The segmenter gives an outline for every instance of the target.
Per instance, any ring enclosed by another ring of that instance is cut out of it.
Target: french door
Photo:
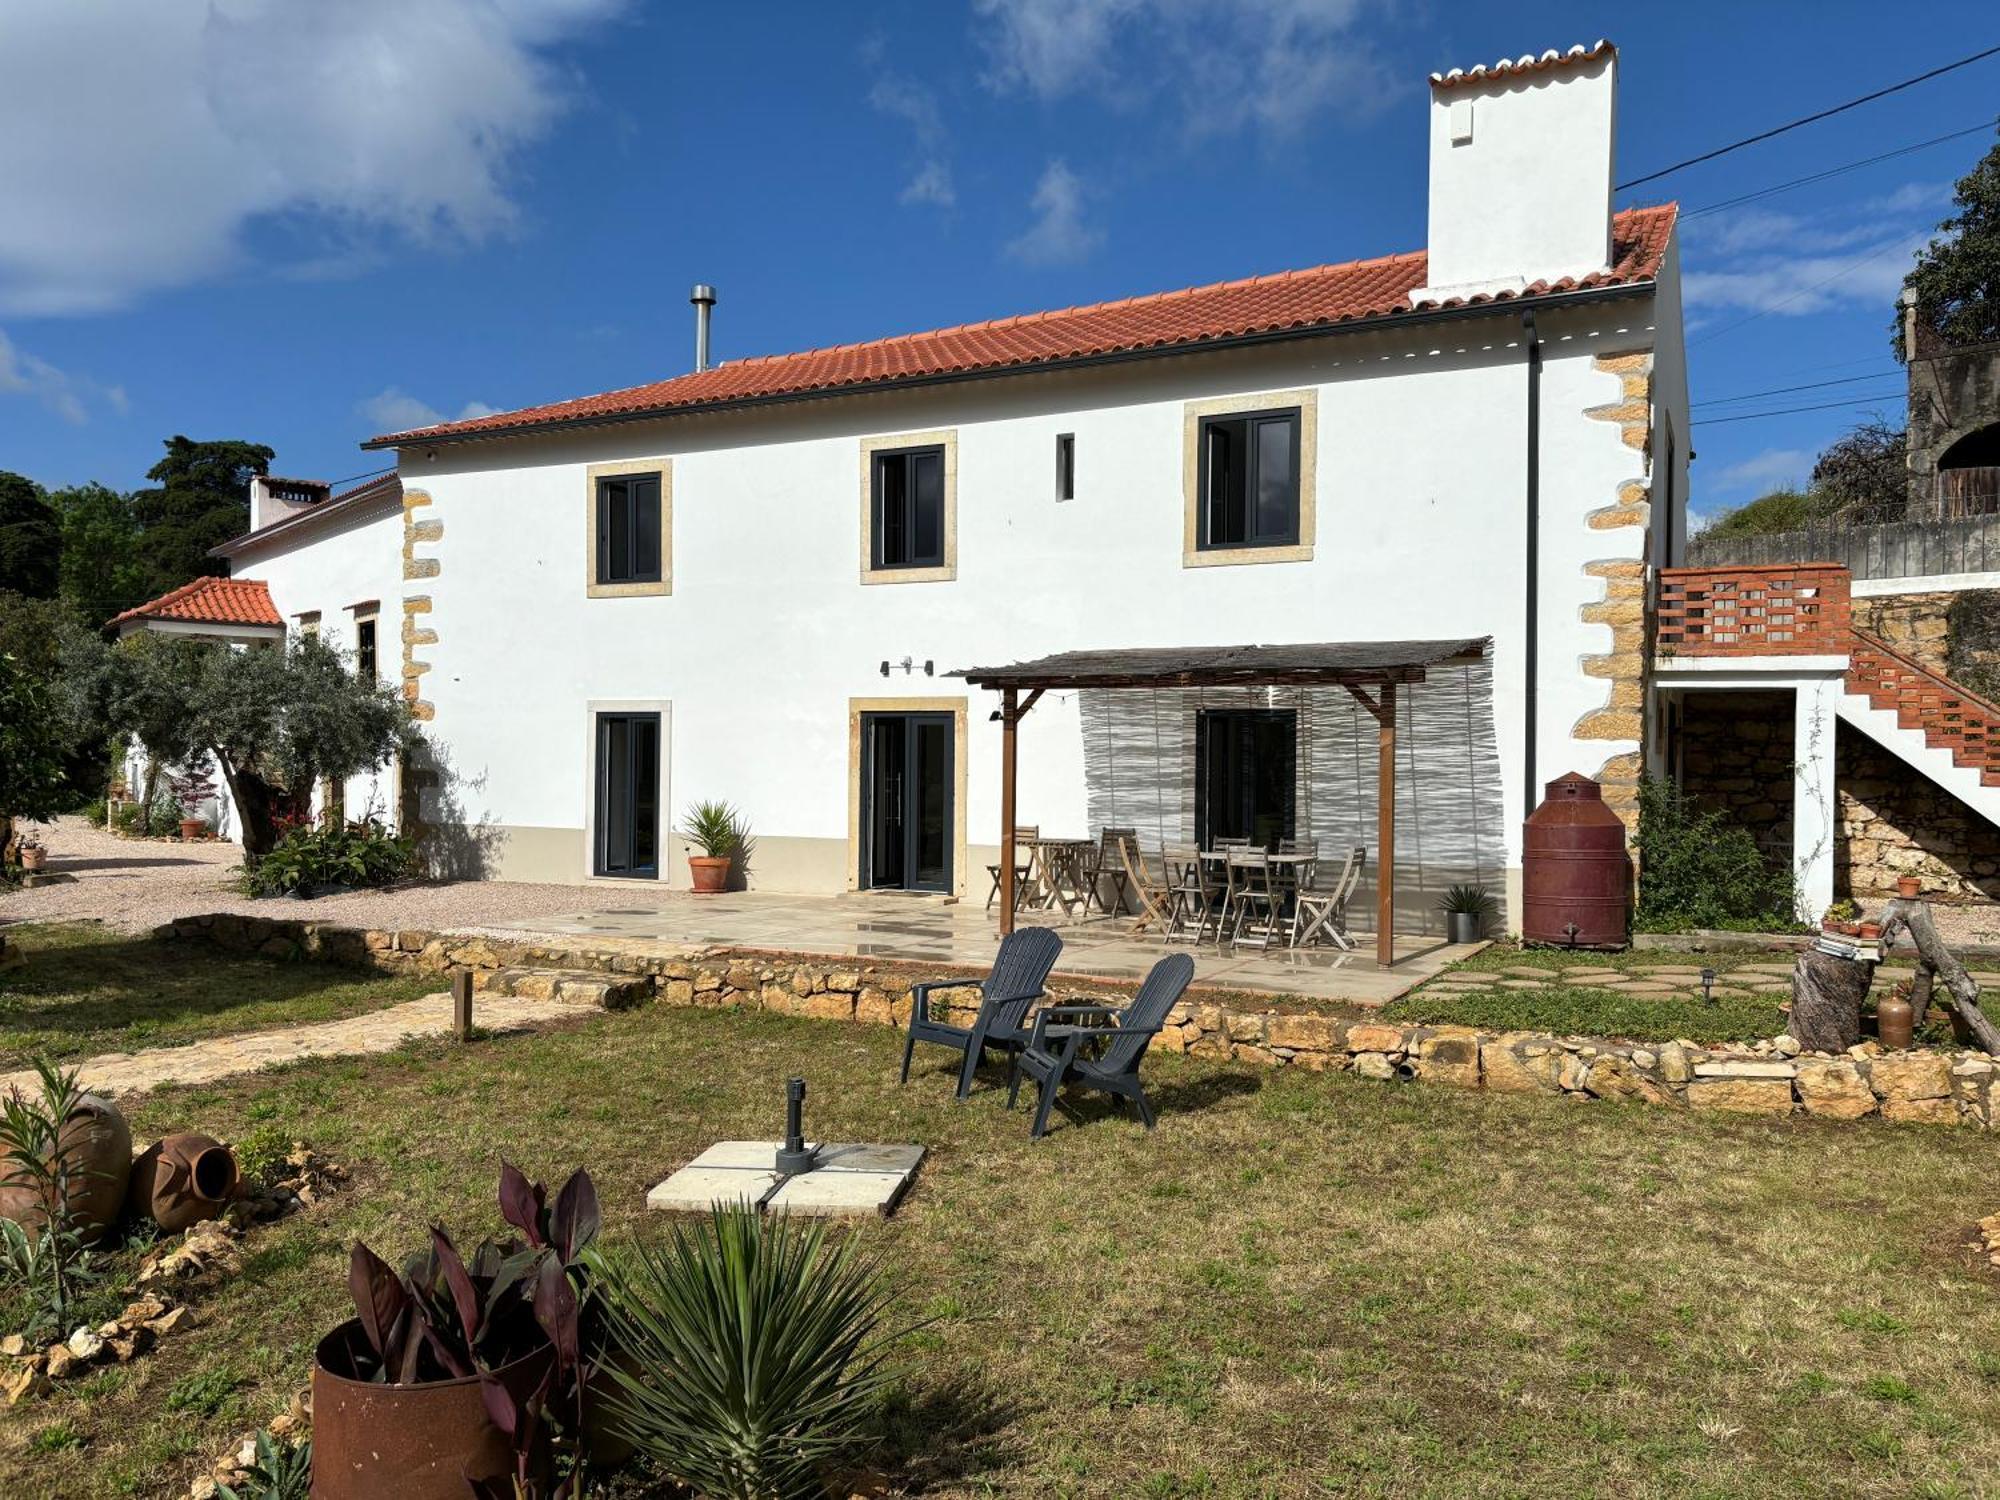
[[[869,713],[862,716],[861,886],[865,889],[895,889],[944,892],[953,889],[954,808],[953,797],[955,755],[953,715],[946,713]]]
[[[594,870],[598,875],[659,878],[659,825],[660,715],[656,713],[605,713],[597,716]]]
[[[1274,849],[1280,839],[1295,837],[1298,717],[1294,710],[1200,710],[1197,722],[1196,812],[1197,838],[1203,848],[1212,848],[1217,838],[1248,838],[1257,848]]]

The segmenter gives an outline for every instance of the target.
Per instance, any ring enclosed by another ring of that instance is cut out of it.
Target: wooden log
[[[1973,1034],[1979,1046],[1989,1054],[2000,1058],[2000,1029],[1983,1012],[1979,1004],[1980,988],[1942,941],[1926,902],[1898,899],[1890,903],[1884,914],[1882,940],[1885,952],[1901,932],[1907,931],[1918,955],[1917,981],[1912,990],[1921,990],[1927,1000],[1933,997],[1929,976],[1943,980],[1945,993],[1939,1002],[1949,1006]]]
[[[1787,1029],[1806,1051],[1840,1053],[1860,1042],[1862,1010],[1873,977],[1874,964],[1841,958],[1809,949],[1797,958],[1793,979],[1793,999]]]

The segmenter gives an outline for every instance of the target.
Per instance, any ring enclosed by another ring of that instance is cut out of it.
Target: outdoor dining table
[[[1265,853],[1264,857],[1271,869],[1274,888],[1282,887],[1280,909],[1282,913],[1287,908],[1305,872],[1319,860],[1316,853],[1288,851]],[[1234,850],[1226,848],[1197,851],[1196,855],[1205,865],[1226,866],[1230,852],[1243,852],[1243,845]]]
[[[1090,839],[1039,837],[1029,842],[1030,858],[1034,873],[1031,883],[1037,893],[1034,904],[1045,908],[1060,905],[1066,915],[1071,914],[1075,905],[1082,900],[1085,880],[1084,867],[1086,856],[1098,846]]]

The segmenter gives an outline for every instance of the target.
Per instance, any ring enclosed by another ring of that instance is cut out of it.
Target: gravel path
[[[95,828],[80,818],[62,818],[36,831],[49,851],[48,871],[76,875],[76,881],[0,894],[0,922],[95,919],[121,931],[142,932],[177,917],[226,910],[264,916],[303,916],[355,926],[420,928],[445,931],[568,915],[614,905],[623,908],[660,907],[686,898],[679,893],[620,885],[616,890],[576,885],[468,881],[326,897],[309,902],[248,899],[232,888],[240,861],[240,847],[223,842],[187,843],[126,839]]]

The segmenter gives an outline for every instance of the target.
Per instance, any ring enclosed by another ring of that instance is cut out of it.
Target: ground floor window
[[[1248,839],[1254,846],[1273,850],[1281,839],[1295,838],[1298,714],[1291,709],[1204,709],[1198,713],[1196,751],[1196,827],[1201,848],[1212,848],[1219,839]]]
[[[955,747],[953,714],[945,713],[869,713],[862,716],[860,885],[865,889],[950,890],[953,885]]]
[[[657,878],[659,873],[659,821],[660,715],[656,713],[599,714],[597,718],[594,869],[598,875]]]

